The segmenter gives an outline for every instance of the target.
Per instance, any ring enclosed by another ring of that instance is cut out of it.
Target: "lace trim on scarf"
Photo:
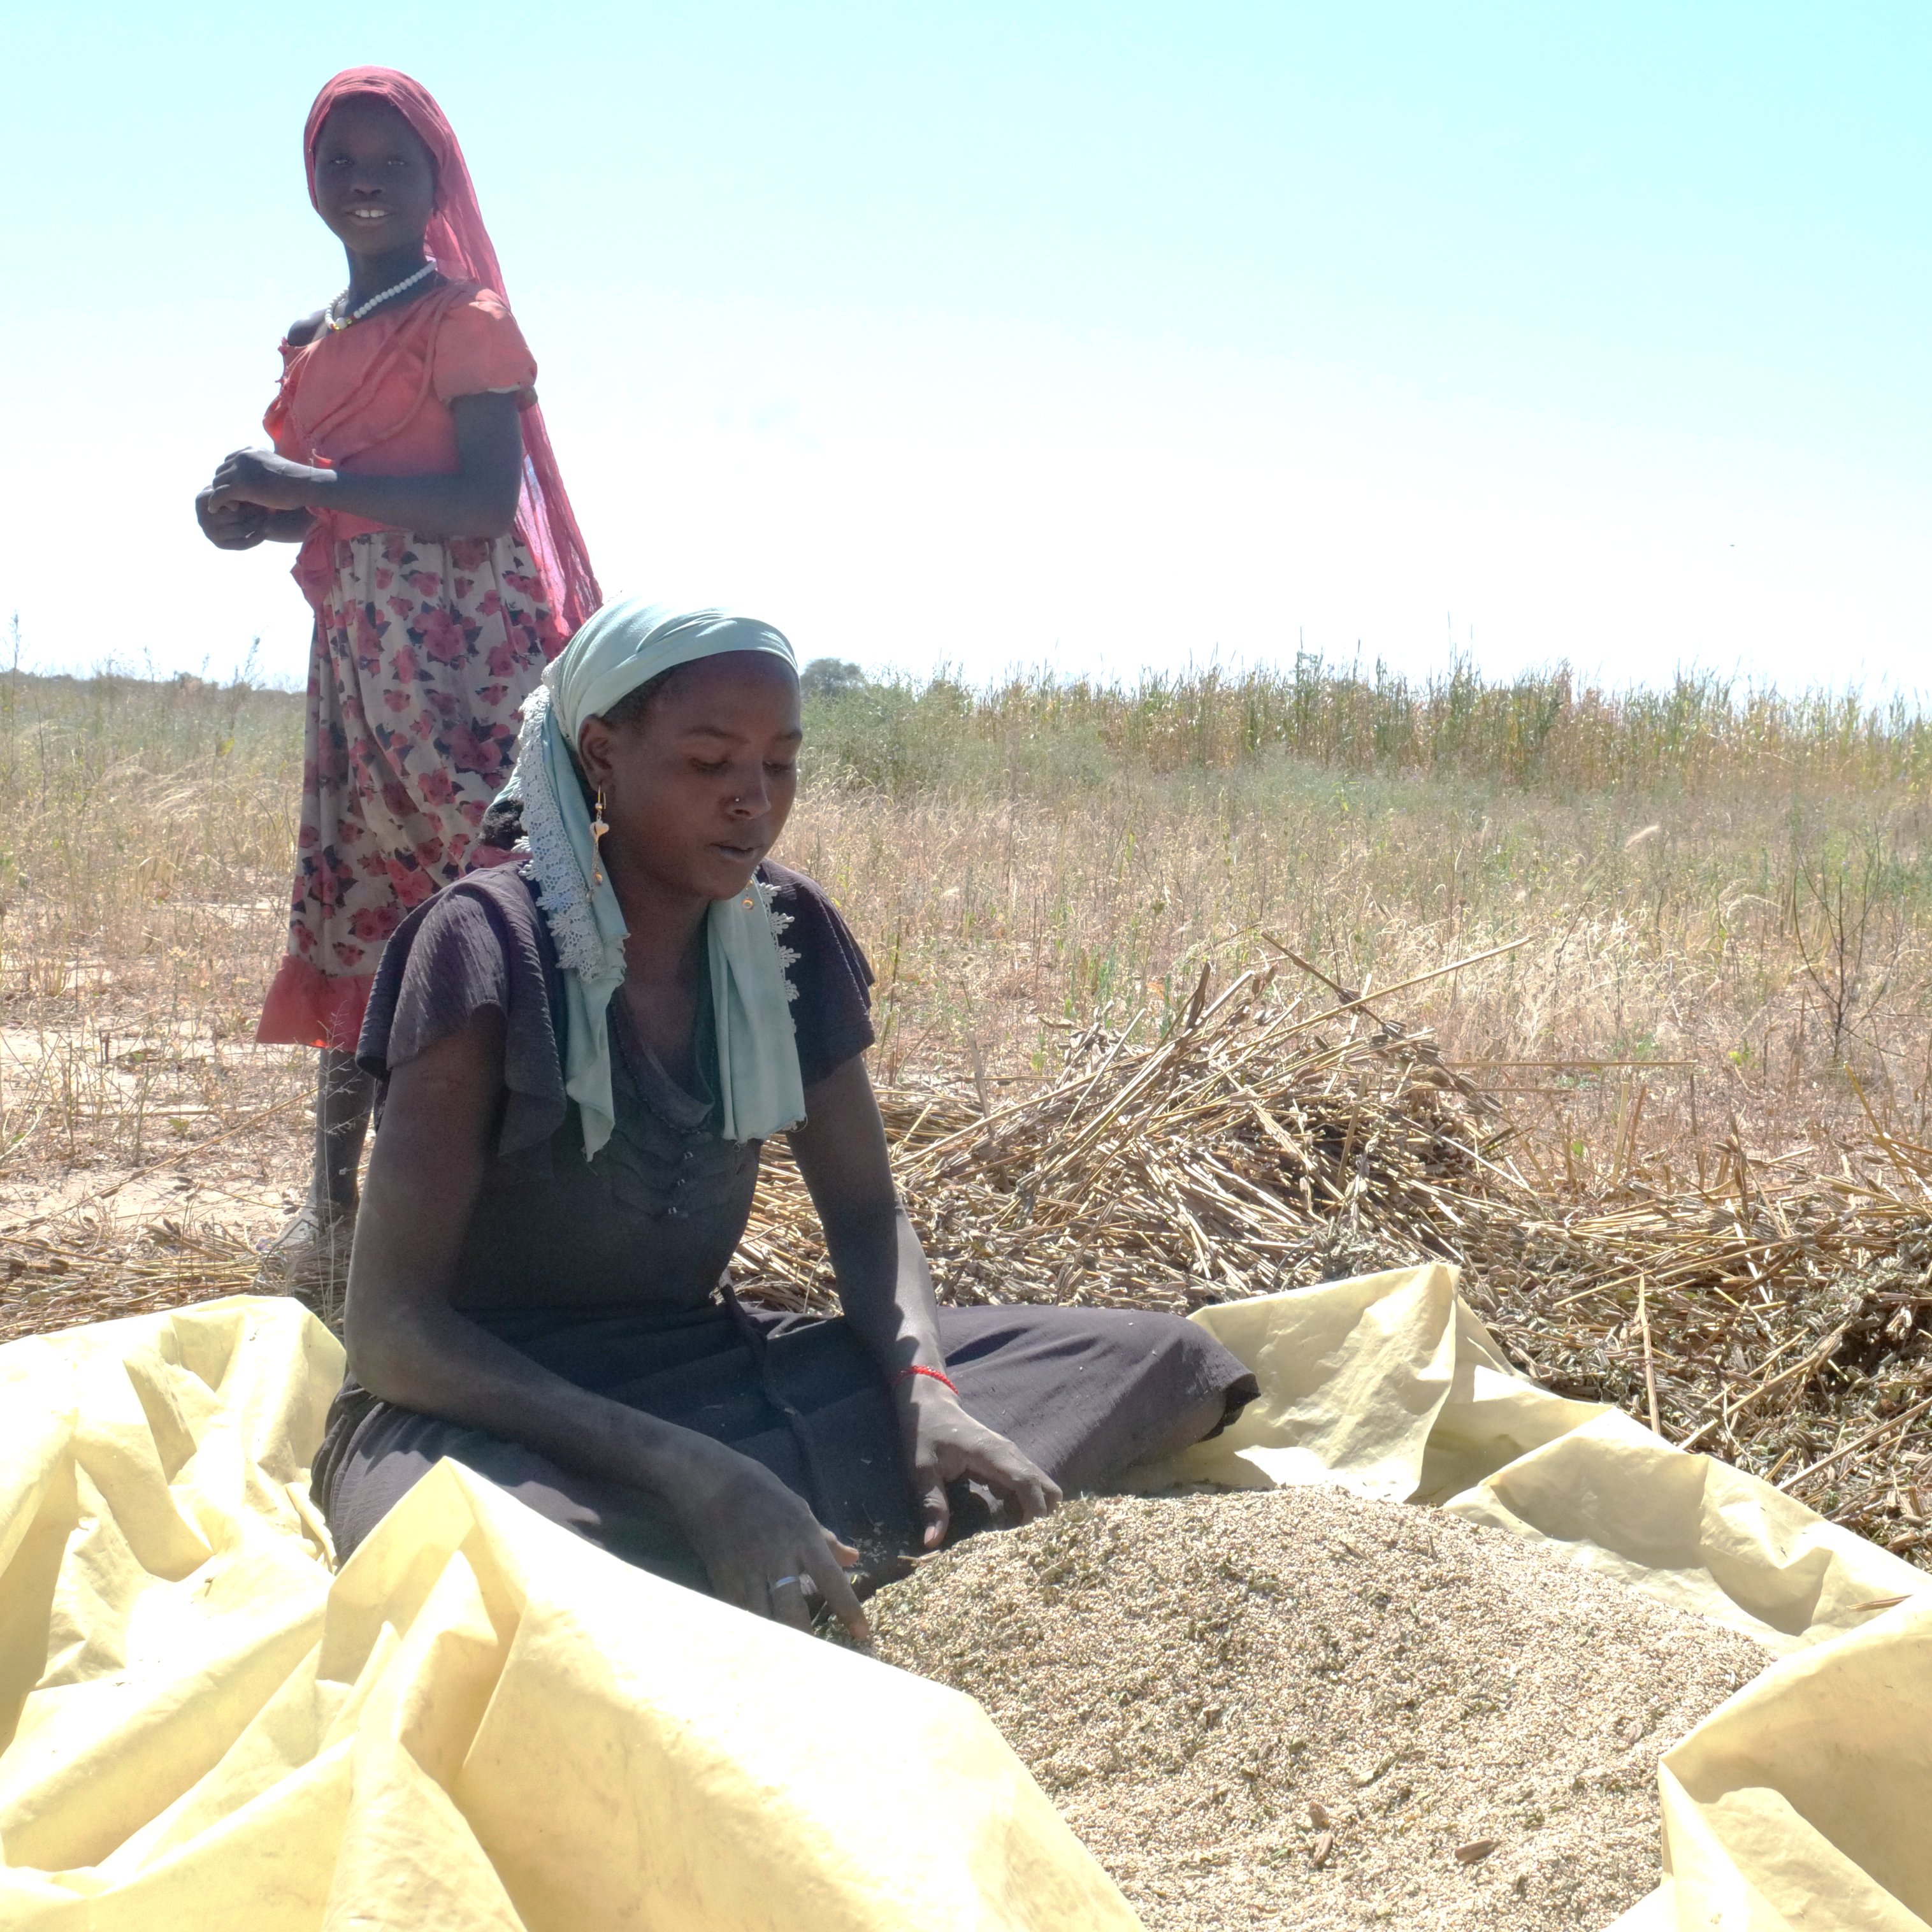
[[[782,935],[794,922],[794,915],[775,910],[776,887],[755,874],[754,881],[772,932],[780,964],[788,1012],[796,1034],[796,1016],[790,1013],[790,1008],[799,998],[799,990],[792,980],[790,970],[802,956],[796,950],[783,942]]]
[[[609,971],[586,884],[562,816],[543,740],[552,696],[548,686],[539,684],[526,701],[514,774],[502,795],[521,801],[524,832],[514,849],[530,854],[528,871],[538,888],[542,913],[552,933],[560,966],[591,980]]]

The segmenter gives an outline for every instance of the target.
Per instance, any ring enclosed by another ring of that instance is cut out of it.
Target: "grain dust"
[[[1657,1756],[1770,1660],[1758,1646],[1573,1568],[1522,1540],[1426,1510],[1363,1502],[1328,1488],[1075,1502],[1039,1525],[968,1540],[877,1595],[869,1606],[880,1658],[975,1696],[1154,1932],[1292,1925],[1303,1932],[1379,1922],[1397,1928],[1599,1928],[1655,1885],[1658,1873]]]

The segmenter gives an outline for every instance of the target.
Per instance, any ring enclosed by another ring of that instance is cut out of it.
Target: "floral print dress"
[[[257,1040],[354,1050],[382,947],[405,913],[467,870],[484,811],[509,774],[523,702],[564,641],[523,527],[496,539],[432,539],[338,515],[319,518],[295,572],[316,612],[309,678],[303,785],[286,953],[266,998]],[[365,325],[284,352],[289,368],[267,424],[283,452],[308,461],[343,461],[346,450],[374,473],[449,473],[456,466],[449,400],[480,392],[530,393],[535,367],[507,310],[487,291],[459,285],[406,310],[384,331]]]
[[[550,624],[527,550],[517,538],[432,541],[394,532],[352,536],[335,544],[335,572],[319,615],[309,686],[302,805],[286,958],[270,995],[261,1036],[267,1039],[280,1004],[302,1042],[352,1048],[381,949],[406,912],[465,872],[484,811],[509,774],[523,701],[542,674]]]

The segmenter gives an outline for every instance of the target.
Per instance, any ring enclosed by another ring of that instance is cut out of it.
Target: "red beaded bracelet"
[[[894,1387],[909,1377],[923,1376],[932,1378],[944,1384],[957,1396],[958,1394],[956,1386],[942,1370],[918,1364],[913,1364],[901,1370],[894,1379]]]

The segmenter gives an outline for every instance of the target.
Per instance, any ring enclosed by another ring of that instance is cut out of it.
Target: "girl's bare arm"
[[[210,515],[231,504],[254,505],[265,511],[292,515],[330,508],[428,538],[493,538],[508,533],[513,526],[522,484],[523,448],[517,396],[486,394],[456,398],[449,405],[456,431],[459,469],[448,476],[381,476],[303,464],[264,450],[232,452],[218,467],[212,484],[198,500],[206,529]],[[273,518],[263,536],[300,537],[307,525],[274,527]]]

